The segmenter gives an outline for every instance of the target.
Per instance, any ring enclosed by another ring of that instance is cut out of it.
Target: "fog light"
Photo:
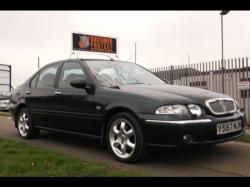
[[[184,143],[185,142],[190,142],[192,140],[192,136],[189,134],[187,134],[183,136]]]

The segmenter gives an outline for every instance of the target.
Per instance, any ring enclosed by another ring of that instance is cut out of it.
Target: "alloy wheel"
[[[18,128],[21,135],[22,136],[24,137],[28,135],[29,129],[29,124],[28,126],[29,119],[27,113],[23,112],[19,115],[18,124]]]
[[[109,132],[109,139],[111,147],[114,153],[119,157],[124,159],[128,158],[134,153],[136,146],[136,138],[135,131],[133,127],[129,121],[125,119],[116,119],[112,124],[110,129]]]

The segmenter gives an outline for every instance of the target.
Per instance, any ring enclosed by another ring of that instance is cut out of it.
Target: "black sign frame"
[[[117,39],[115,38],[101,36],[91,35],[79,33],[72,33],[72,50],[75,51],[96,52],[94,53],[106,53],[117,54]]]

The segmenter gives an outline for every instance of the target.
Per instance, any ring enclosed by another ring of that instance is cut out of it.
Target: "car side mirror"
[[[70,81],[70,85],[75,88],[84,89],[87,91],[92,91],[93,89],[93,87],[91,83],[85,79],[79,78],[75,79],[74,79]]]

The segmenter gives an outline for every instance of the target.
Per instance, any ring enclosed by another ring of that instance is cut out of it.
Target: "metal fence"
[[[249,60],[248,56],[243,58],[238,58],[223,60],[223,64],[221,60],[216,61],[212,61],[182,65],[171,65],[169,66],[150,69],[153,73],[172,84],[189,86],[193,87],[197,87],[210,90],[217,92],[223,93],[232,97],[236,100],[241,107],[245,110],[247,117],[247,123],[250,124],[250,91],[249,87],[250,81],[250,73]]]
[[[10,93],[12,89],[11,82],[11,66],[9,65],[4,64],[0,64],[0,98],[3,97],[9,96],[9,92]]]

